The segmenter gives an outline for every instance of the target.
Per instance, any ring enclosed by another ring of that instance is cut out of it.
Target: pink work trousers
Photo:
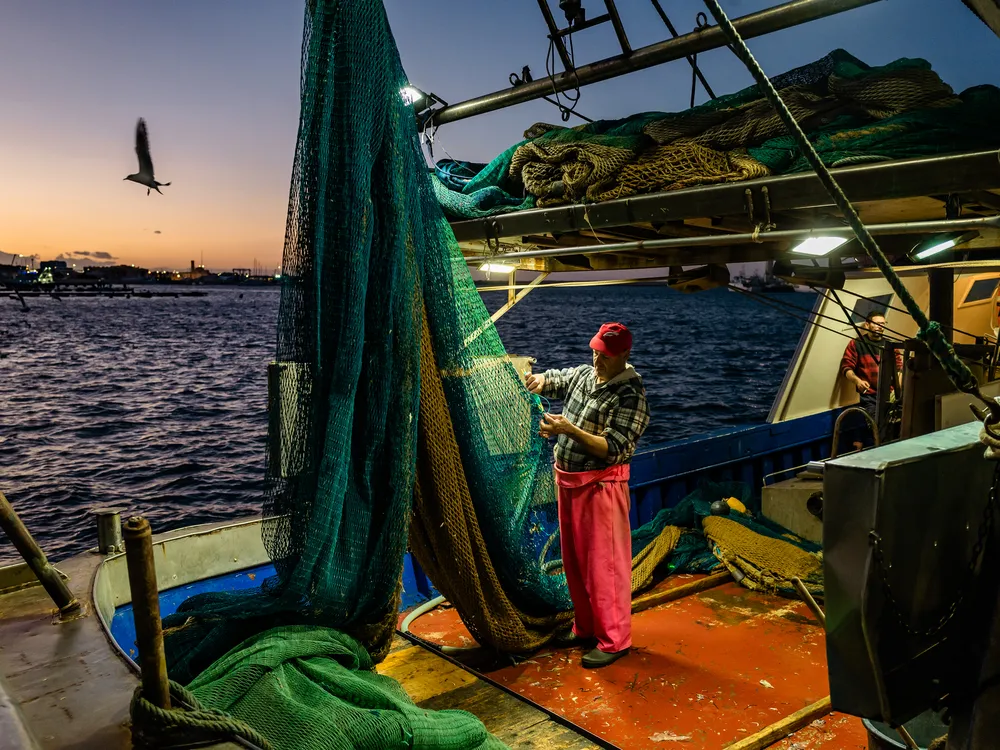
[[[630,497],[628,487],[629,465],[616,465],[603,470],[584,472],[565,472],[556,467],[556,477],[562,560],[575,612],[574,633],[581,638],[597,637],[599,650],[612,653],[631,647],[631,540],[629,518]]]

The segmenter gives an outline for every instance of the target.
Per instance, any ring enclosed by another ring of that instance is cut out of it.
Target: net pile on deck
[[[539,436],[540,400],[525,389],[509,359],[439,204],[419,146],[413,113],[399,94],[407,82],[381,1],[309,0],[304,33],[300,125],[291,186],[278,325],[277,361],[283,364],[271,417],[263,541],[278,573],[257,591],[193,595],[164,623],[170,675],[209,709],[221,709],[262,733],[277,748],[327,747],[350,732],[356,747],[382,747],[390,734],[406,747],[481,747],[491,743],[475,719],[465,714],[428,719],[434,726],[452,726],[458,736],[432,731],[402,694],[363,674],[388,653],[397,620],[403,557],[408,546],[480,644],[518,653],[540,647],[572,619],[571,603],[552,540],[557,518],[549,445]],[[725,562],[726,534],[699,530],[704,507],[692,505],[664,514],[635,532],[635,589],[649,586],[659,565],[672,560],[677,570],[700,570]],[[748,516],[733,525],[753,532],[758,527]]]
[[[435,167],[435,189],[443,209],[451,218],[474,218],[533,207],[576,202],[598,202],[639,194],[809,170],[809,166],[756,85],[679,113],[646,112],[620,120],[599,121],[574,128],[537,124],[525,132],[523,141],[506,150],[487,165],[441,160]],[[901,59],[884,66],[870,67],[839,48],[817,61],[771,79],[828,167],[1000,147],[1000,89],[987,85],[973,87],[956,96],[923,59]]]

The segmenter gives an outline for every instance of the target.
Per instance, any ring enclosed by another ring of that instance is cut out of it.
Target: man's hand
[[[858,393],[864,394],[872,390],[869,382],[865,380],[858,378],[855,382],[856,388]]]
[[[577,432],[577,427],[563,416],[546,413],[543,416],[543,420],[540,425],[540,433],[543,437],[550,438],[560,434],[568,434],[572,435]]]
[[[542,390],[545,383],[545,379],[543,375],[537,374],[528,374],[525,380],[525,384],[530,393],[539,394]]]
[[[580,428],[562,416],[545,413],[540,426],[540,434],[545,438],[550,438],[560,434],[568,434],[571,439],[580,444],[587,453],[600,459],[605,459],[608,455],[609,447],[606,437],[589,433]]]

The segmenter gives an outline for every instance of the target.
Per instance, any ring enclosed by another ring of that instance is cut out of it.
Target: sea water
[[[274,358],[279,290],[208,288],[204,297],[29,299],[26,313],[16,301],[0,298],[0,487],[51,558],[58,560],[93,547],[97,535],[89,510],[103,506],[146,515],[156,531],[256,514],[260,510],[265,463],[267,364]],[[639,448],[720,429],[764,422],[805,323],[740,293],[719,290],[683,295],[660,286],[537,289],[499,320],[498,328],[509,353],[535,357],[535,372],[590,362],[589,339],[603,321],[626,323],[634,334],[633,363],[645,381],[653,418]],[[812,294],[785,294],[780,299],[808,310],[814,298]],[[485,293],[486,304],[492,311],[505,301],[505,293]],[[0,533],[0,560],[15,556],[7,540]]]

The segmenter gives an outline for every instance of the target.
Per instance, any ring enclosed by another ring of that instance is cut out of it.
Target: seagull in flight
[[[136,152],[139,164],[139,172],[126,176],[123,180],[131,180],[147,187],[147,196],[153,188],[162,195],[159,189],[162,186],[169,186],[171,182],[163,183],[157,182],[154,178],[154,172],[153,165],[149,150],[149,144],[145,121],[141,117],[136,124]]]

